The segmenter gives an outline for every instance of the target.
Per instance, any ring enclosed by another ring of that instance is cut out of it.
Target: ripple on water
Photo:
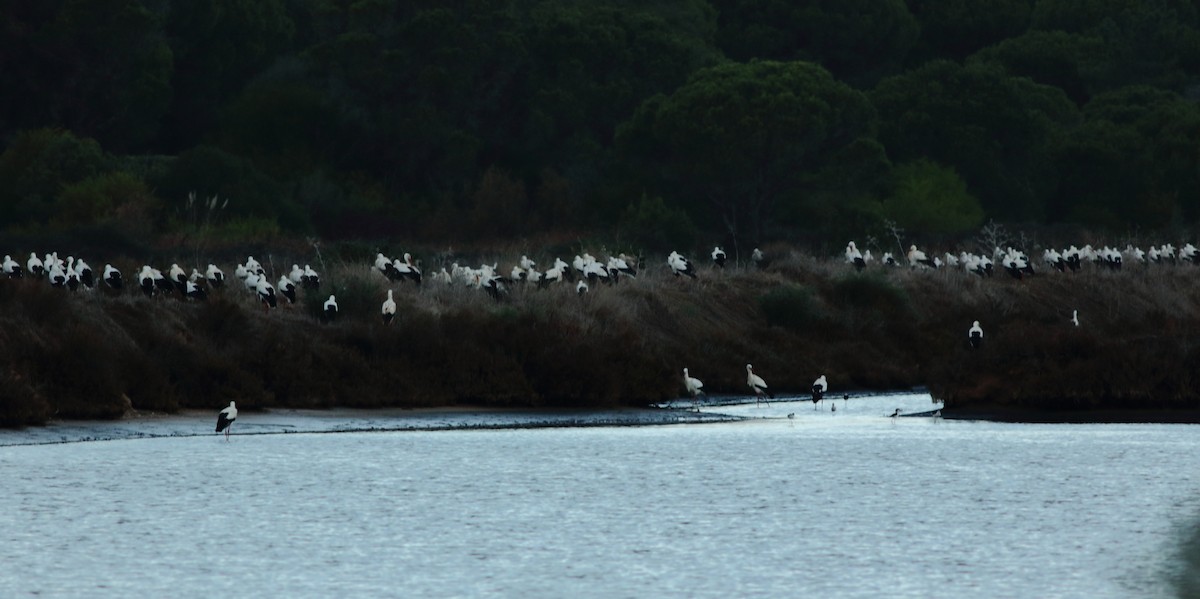
[[[1200,427],[1172,425],[1022,425],[860,417],[839,407],[838,415],[717,425],[639,428],[371,433],[242,437],[229,444],[206,437],[3,448],[0,526],[9,541],[0,545],[0,594],[101,595],[335,595],[722,596],[918,597],[1019,596],[1153,597],[1167,594],[1177,530],[1200,508],[1191,474],[1200,467]]]

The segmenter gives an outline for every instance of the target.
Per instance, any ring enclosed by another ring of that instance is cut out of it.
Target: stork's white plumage
[[[387,325],[391,323],[396,313],[397,305],[393,298],[393,292],[390,288],[387,292],[387,299],[383,302],[381,310],[383,322]]]
[[[320,283],[320,275],[308,265],[306,264],[304,268],[303,274],[300,278],[300,281],[303,288],[316,290],[319,289]]]
[[[768,386],[764,379],[753,372],[753,368],[751,364],[746,364],[747,378],[747,384],[754,390],[756,398],[756,402],[761,401],[763,394],[767,395],[769,399],[774,399],[774,395],[768,390]]]
[[[255,290],[258,297],[263,303],[266,310],[277,307],[277,298],[275,288],[269,283],[265,276],[260,277]]]
[[[21,266],[8,255],[5,255],[3,263],[1,268],[5,276],[13,279],[21,277],[22,273]]]
[[[203,288],[190,280],[185,283],[185,296],[189,299],[201,301],[206,300],[206,293]]]
[[[173,263],[170,268],[167,276],[173,285],[182,293],[186,292],[185,284],[187,281],[187,273],[177,263]]]
[[[683,379],[686,391],[692,396],[693,402],[700,395],[704,394],[703,387],[703,382],[695,378],[690,376],[688,368],[683,368]]]
[[[228,407],[224,408],[219,412],[215,432],[219,433],[224,431],[227,439],[229,435],[232,423],[236,420],[238,412],[234,401],[231,401]]]
[[[672,251],[667,258],[667,263],[675,276],[685,275],[695,279],[696,277],[695,271],[691,262],[675,251]]]
[[[153,296],[155,289],[154,284],[153,269],[148,265],[143,265],[138,275],[138,280],[140,288],[147,297]]]
[[[250,272],[256,274],[261,274],[264,272],[262,268],[260,263],[252,256],[248,256],[245,265],[246,269]]]
[[[205,275],[209,285],[214,288],[219,288],[223,286],[225,278],[224,273],[217,267],[213,264],[209,264]]]
[[[63,287],[66,283],[67,278],[64,270],[56,263],[50,267],[48,277],[52,286],[59,287]]]
[[[36,278],[41,276],[46,273],[43,261],[37,256],[36,252],[31,252],[29,260],[27,262],[27,269],[31,276]]]
[[[820,402],[828,388],[826,376],[822,374],[814,381],[811,389],[812,395],[812,400],[815,405],[819,400]]]
[[[719,268],[723,268],[727,259],[727,254],[718,246],[716,246],[711,253],[711,257],[715,265]]]
[[[283,295],[287,299],[290,304],[295,303],[296,299],[296,291],[295,284],[287,275],[282,275],[277,284],[279,293]]]
[[[929,259],[925,253],[917,248],[915,244],[910,246],[907,256],[908,261],[911,268],[917,268],[918,266],[926,268],[934,268],[935,266],[933,260]]]
[[[982,341],[983,337],[983,330],[978,320],[976,320],[970,328],[968,332],[968,339],[972,348],[978,348]]]
[[[854,241],[849,241],[844,253],[846,262],[852,264],[856,269],[860,271],[866,266],[866,262],[861,252],[857,248]]]
[[[690,376],[689,369],[685,367],[683,371],[685,387],[688,393],[694,397],[699,394],[703,394],[703,384],[700,380]]]
[[[74,269],[79,278],[80,282],[86,287],[93,288],[95,283],[94,273],[90,266],[81,258],[74,262]]]
[[[374,264],[375,268],[390,279],[393,277],[390,273],[392,260],[380,252],[377,255]]]
[[[331,294],[323,305],[323,313],[326,321],[332,321],[337,317],[339,309],[334,295]]]

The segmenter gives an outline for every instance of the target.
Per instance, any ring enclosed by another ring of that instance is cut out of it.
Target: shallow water
[[[642,427],[271,435],[150,439],[0,448],[0,564],[0,596],[313,596],[430,596],[627,597],[662,596],[964,597],[1158,597],[1170,595],[1180,533],[1200,511],[1195,472],[1200,471],[1200,425],[1029,425],[885,417],[896,405],[913,412],[929,406],[909,398],[839,403],[837,414],[804,402],[710,409],[764,418],[734,423]]]

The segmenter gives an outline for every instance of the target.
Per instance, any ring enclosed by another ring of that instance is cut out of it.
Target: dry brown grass
[[[650,257],[637,278],[598,286],[581,297],[567,284],[541,289],[517,284],[499,301],[468,287],[389,282],[367,264],[328,259],[320,291],[304,292],[299,302],[268,311],[235,281],[202,304],[169,297],[148,299],[132,288],[121,293],[61,291],[31,280],[0,283],[0,426],[35,424],[53,417],[118,417],[128,410],[216,409],[234,398],[247,409],[275,406],[434,406],[466,403],[496,406],[597,407],[641,405],[682,395],[681,369],[688,366],[710,393],[746,394],[744,365],[751,362],[776,392],[804,393],[819,374],[828,375],[832,389],[890,389],[926,384],[950,405],[993,403],[1047,408],[1098,407],[1197,407],[1195,368],[1200,365],[1200,268],[1181,266],[1108,272],[1091,269],[1075,275],[1048,272],[1019,282],[1000,274],[988,281],[958,271],[920,272],[876,266],[859,275],[839,260],[819,259],[775,246],[769,268],[737,267],[718,270],[698,260],[699,279],[673,278],[659,257]],[[343,314],[333,324],[319,322],[320,306],[331,292],[337,295]],[[986,329],[984,346],[972,352],[966,345],[966,329],[978,318]],[[805,300],[764,312],[763,300],[800,289]],[[378,309],[389,288],[400,308],[392,325],[383,325]],[[506,272],[515,257],[484,257]],[[1068,325],[1071,309],[1079,309],[1082,327]],[[291,260],[273,260],[276,269],[290,268]],[[549,266],[552,256],[534,258]]]

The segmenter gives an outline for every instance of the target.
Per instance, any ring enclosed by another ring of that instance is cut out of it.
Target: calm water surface
[[[1200,425],[1025,425],[883,417],[892,406],[844,407],[835,414],[800,404],[777,403],[769,407],[726,408],[754,415],[795,417],[722,424],[655,427],[243,436],[226,443],[210,436],[0,448],[0,596],[296,596],[755,597],[1171,597],[1179,537],[1200,513]]]

